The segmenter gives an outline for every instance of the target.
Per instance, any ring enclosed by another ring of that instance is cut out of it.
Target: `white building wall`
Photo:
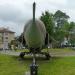
[[[8,33],[3,33],[3,49],[8,49]]]

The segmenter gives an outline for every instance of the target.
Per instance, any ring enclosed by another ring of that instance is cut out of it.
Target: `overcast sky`
[[[58,10],[60,10],[64,12],[68,15],[70,16],[70,20],[75,22],[75,0],[4,0],[0,0],[0,27],[7,27],[13,31],[17,32],[16,33],[16,35],[20,35],[23,30],[23,28],[25,24],[28,20],[32,18],[32,3],[35,1],[36,3],[36,19],[37,17],[38,19],[42,12],[46,11],[44,10],[49,10],[47,11],[54,13]]]

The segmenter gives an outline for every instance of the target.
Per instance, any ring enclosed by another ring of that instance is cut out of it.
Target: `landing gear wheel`
[[[20,55],[20,56],[23,60],[25,53],[26,52],[21,52]]]
[[[34,64],[31,64],[30,67],[30,75],[38,75],[38,65]]]
[[[47,53],[44,55],[46,56],[46,60],[49,60],[51,56],[49,55],[51,54]]]

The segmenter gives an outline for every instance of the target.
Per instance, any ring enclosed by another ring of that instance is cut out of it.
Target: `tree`
[[[68,32],[69,30],[69,38],[70,38],[69,42],[74,45],[75,43],[75,23],[74,22],[70,22]]]
[[[55,30],[54,35],[55,40],[59,41],[58,42],[59,47],[62,42],[63,42],[65,35],[67,35],[67,31],[66,33],[64,27],[66,26],[64,25],[68,26],[65,24],[69,24],[68,23],[69,16],[65,13],[59,10],[58,11],[57,10],[53,16],[55,24],[54,32]]]
[[[50,40],[53,40],[54,41],[54,45],[57,42],[57,45],[60,45],[64,41],[64,38],[66,37],[68,41],[69,40],[71,43],[74,43],[74,40],[75,40],[75,23],[74,22],[68,22],[68,20],[70,17],[65,13],[59,10],[55,12],[55,14],[49,13],[48,11],[45,11],[45,13],[42,13],[42,16],[40,18],[43,22],[45,24],[45,26],[48,33],[49,33],[50,36]],[[52,38],[54,38],[52,39]],[[55,39],[53,40],[53,39]],[[54,40],[55,40],[55,41]]]
[[[55,22],[57,26],[57,28],[61,28],[63,26],[61,25],[65,25],[64,24],[69,18],[69,16],[65,13],[63,13],[63,12],[59,10],[55,12],[54,17]]]
[[[67,37],[74,33],[75,31],[74,32],[75,28],[75,23],[74,22],[70,22],[69,24],[69,22],[65,22],[62,28],[62,29],[64,32],[66,37]]]
[[[50,36],[53,36],[54,29],[54,25],[53,14],[48,12],[49,11],[44,11],[46,12],[41,14],[43,15],[39,18],[42,20],[45,25],[46,29]]]
[[[74,32],[75,34],[75,23],[74,22],[70,22],[69,30],[70,32]]]
[[[67,23],[66,21],[62,27],[62,31],[64,32],[64,38],[66,38],[69,44],[70,43],[71,44],[75,42],[74,39],[75,41],[75,23],[74,22],[70,22],[70,24],[67,20]]]

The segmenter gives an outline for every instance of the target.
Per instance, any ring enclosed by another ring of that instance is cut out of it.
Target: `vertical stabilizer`
[[[36,3],[34,1],[33,6],[33,23],[35,23],[35,13]]]

